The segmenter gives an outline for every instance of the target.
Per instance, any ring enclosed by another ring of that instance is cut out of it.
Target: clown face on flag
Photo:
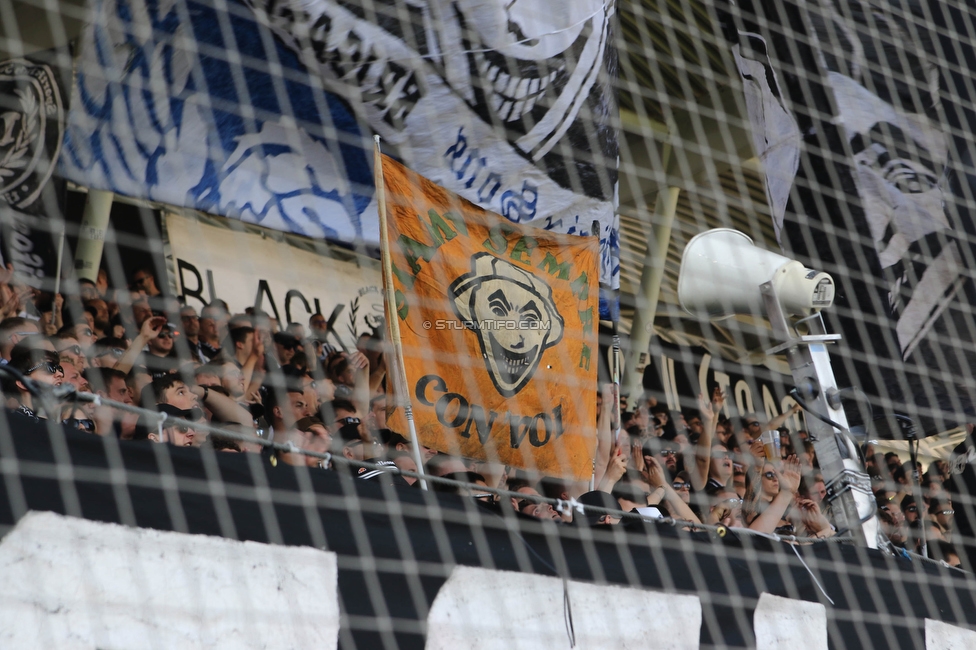
[[[552,475],[582,479],[590,477],[595,445],[599,249],[597,238],[557,234],[516,224],[480,208],[383,156],[382,161],[397,319],[401,335],[406,397],[411,405],[421,445],[460,456],[499,462]],[[398,407],[388,419],[391,430],[406,434],[405,411]]]
[[[554,305],[551,287],[532,274],[488,253],[478,253],[472,256],[472,272],[459,277],[450,285],[450,295],[454,301],[455,311],[461,321],[475,332],[492,382],[500,394],[509,397],[516,395],[534,377],[543,353],[562,339],[563,319]],[[479,323],[495,322],[501,326],[497,329],[478,327]]]

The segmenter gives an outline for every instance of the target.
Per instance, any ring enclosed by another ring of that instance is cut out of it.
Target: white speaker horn
[[[781,255],[757,248],[750,237],[736,230],[720,228],[700,233],[690,240],[683,253],[678,280],[678,297],[682,308],[694,315],[711,320],[721,320],[737,314],[765,314],[760,288],[761,283],[772,281],[784,312],[788,315],[805,316],[831,306],[835,293],[833,280],[828,274],[805,268],[801,263]]]

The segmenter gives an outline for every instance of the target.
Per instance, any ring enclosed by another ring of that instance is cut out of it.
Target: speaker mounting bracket
[[[839,334],[828,334],[819,313],[796,322],[806,324],[807,335],[799,335],[787,318],[772,282],[765,282],[759,286],[766,314],[778,344],[766,353],[786,352],[795,385],[814,384],[820,388],[807,403],[807,407],[825,415],[823,419],[815,417],[806,418],[806,423],[827,485],[844,485],[848,477],[862,473],[864,469],[857,460],[856,448],[847,432],[849,428],[844,410],[836,401],[832,402],[828,398],[837,388],[826,345],[841,339]],[[873,500],[857,490],[837,490],[833,502],[833,515],[838,529],[848,530],[859,545],[877,548],[877,520],[873,515]]]
[[[824,343],[829,343],[842,340],[842,335],[838,334],[825,334],[821,335],[805,335],[796,337],[764,351],[768,355],[774,355],[786,351],[792,346],[802,344],[810,344],[819,342]]]

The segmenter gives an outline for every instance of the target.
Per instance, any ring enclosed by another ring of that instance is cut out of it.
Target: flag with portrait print
[[[599,250],[597,238],[557,234],[511,222],[481,208],[409,170],[386,156],[381,156],[397,317],[401,334],[406,386],[421,444],[450,454],[499,462],[552,475],[585,479],[591,475],[595,443]],[[392,430],[406,433],[403,409],[396,409],[389,419]]]
[[[951,429],[976,415],[976,388],[970,378],[974,364],[972,303],[976,300],[973,196],[976,186],[972,163],[976,142],[971,125],[976,123],[971,66],[960,64],[976,56],[964,31],[967,20],[950,5],[914,0],[894,4],[872,0],[744,0],[719,4],[719,15],[742,82],[747,115],[757,156],[762,164],[775,232],[784,254],[832,275],[838,286],[833,308],[823,313],[829,331],[843,335],[843,344],[832,348],[833,371],[840,386],[856,386],[869,396],[875,413],[892,412],[908,415],[929,435]]]

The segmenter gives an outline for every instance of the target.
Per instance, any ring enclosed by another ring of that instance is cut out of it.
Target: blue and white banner
[[[500,0],[374,0],[368,4],[333,0],[202,0],[91,0],[92,22],[84,31],[63,158],[64,175],[80,184],[210,212],[308,236],[371,244],[379,242],[371,172],[371,135],[379,132],[387,150],[413,169],[478,204],[517,222],[531,222],[553,231],[590,235],[593,221],[599,221],[603,259],[601,282],[616,288],[619,274],[617,223],[614,206],[617,177],[616,105],[612,85],[616,64],[610,28],[613,4],[605,1],[505,3]]]
[[[92,22],[83,32],[81,56],[72,93],[75,109],[69,113],[62,165],[66,177],[88,186],[223,215],[313,237],[373,241],[377,235],[376,217],[365,217],[373,195],[368,139],[345,101],[324,91],[315,78],[308,75],[295,56],[258,24],[250,10],[234,2],[213,4],[167,0],[131,3],[126,0],[92,0]]]

